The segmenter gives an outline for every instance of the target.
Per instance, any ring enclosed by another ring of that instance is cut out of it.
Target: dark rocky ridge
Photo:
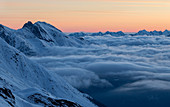
[[[0,97],[1,97],[9,104],[13,107],[15,107],[15,98],[10,89],[4,88],[0,88]]]
[[[57,107],[55,106],[60,107],[83,107],[81,106],[80,105],[70,101],[62,99],[59,100],[55,99],[45,96],[42,95],[38,93],[33,94],[35,95],[28,96],[28,100],[29,98],[33,103],[38,104],[45,106],[52,107]]]

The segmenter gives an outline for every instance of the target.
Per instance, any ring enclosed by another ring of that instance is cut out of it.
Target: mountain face
[[[56,75],[51,76],[43,67],[38,65],[37,63],[33,62],[27,58],[24,54],[14,48],[10,46],[6,43],[0,38],[0,91],[0,105],[3,105],[3,107],[10,106],[17,107],[21,107],[21,105],[24,105],[24,107],[33,107],[38,105],[41,106],[55,106],[57,105],[69,107],[70,106],[76,107],[85,106],[91,107],[96,106],[90,102],[86,97],[83,96],[87,96],[81,93],[65,82],[60,76]]]
[[[25,54],[31,56],[40,55],[47,52],[45,52],[47,47],[54,46],[71,46],[82,47],[80,46],[84,44],[84,42],[83,40],[72,37],[70,37],[66,36],[63,32],[51,25],[44,22],[37,22],[33,24],[33,23],[29,21],[28,23],[24,24],[23,28],[22,29],[14,30],[9,28],[2,25],[0,25],[0,37],[5,40],[8,44],[16,48]]]
[[[29,22],[24,25],[22,29],[16,30],[11,29],[0,24],[0,107],[44,107],[42,106],[55,107],[96,107],[96,105],[89,101],[93,98],[85,94],[81,93],[69,84],[61,77],[56,74],[52,75],[43,67],[35,62],[27,58],[27,55],[41,55],[43,52],[49,54],[45,51],[51,46],[74,46],[78,47],[84,44],[83,41],[72,37],[68,37],[63,33],[59,30],[53,26],[44,22],[37,22],[33,24]]]

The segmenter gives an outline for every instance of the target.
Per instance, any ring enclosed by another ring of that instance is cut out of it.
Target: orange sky
[[[0,0],[0,24],[2,24],[15,29],[21,28],[25,22],[30,21],[34,22],[39,21],[45,21],[55,26],[65,32],[73,32],[82,31],[89,32],[108,31],[106,30],[113,31],[119,31],[121,30],[125,32],[135,32],[142,29],[151,30],[161,30],[170,29],[170,0],[26,0]]]

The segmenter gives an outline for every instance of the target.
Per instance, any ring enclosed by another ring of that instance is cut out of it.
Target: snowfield
[[[108,107],[170,107],[170,40],[169,36],[170,32],[166,30],[163,32],[158,31],[148,32],[145,30],[139,32],[135,34],[126,34],[122,32],[90,33],[75,33],[68,35],[64,34],[63,32],[51,25],[44,22],[39,22],[33,23],[29,22],[24,25],[22,29],[17,30],[13,30],[2,25],[0,25],[0,98],[0,106],[32,107],[55,106],[92,107],[96,107],[95,103],[99,106],[103,107],[103,104]]]

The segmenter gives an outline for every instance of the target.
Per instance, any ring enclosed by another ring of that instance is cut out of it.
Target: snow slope
[[[88,107],[95,107],[95,105],[90,102],[85,96],[88,96],[81,93],[74,88],[65,81],[59,76],[57,74],[52,76],[47,72],[48,71],[41,66],[40,66],[36,63],[28,59],[24,54],[12,47],[8,45],[5,41],[0,38],[0,106],[7,107],[7,106],[26,107],[31,107],[50,106],[63,105],[68,106],[72,106],[70,105],[77,107],[81,106]]]

